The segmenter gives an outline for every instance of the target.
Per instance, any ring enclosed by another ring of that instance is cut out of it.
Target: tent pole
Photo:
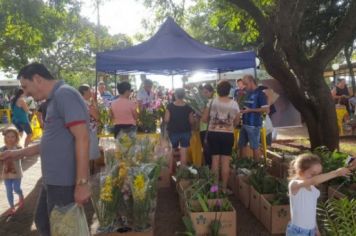
[[[117,86],[117,75],[116,71],[114,76],[115,80],[115,88],[114,89],[115,93],[114,93],[116,97],[117,95],[117,88],[116,90]]]
[[[173,73],[171,78],[172,84],[172,90],[174,90],[174,82]]]
[[[257,70],[255,66],[254,69],[254,78],[257,79]]]
[[[96,69],[95,83],[95,94],[94,101],[97,102],[97,97],[98,83],[98,72]]]

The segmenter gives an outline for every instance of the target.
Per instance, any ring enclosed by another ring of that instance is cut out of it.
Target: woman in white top
[[[225,192],[230,171],[230,162],[234,140],[234,128],[239,122],[240,117],[239,114],[239,107],[236,101],[233,100],[228,97],[232,85],[227,80],[221,80],[217,86],[217,91],[218,97],[209,102],[202,116],[201,120],[208,123],[207,139],[212,157],[212,164],[211,168],[218,180],[219,178],[219,170],[221,169],[222,187]],[[221,162],[221,168],[219,167]]]
[[[340,176],[345,176],[350,174],[350,170],[347,168],[341,168],[321,175],[322,169],[321,161],[318,156],[309,153],[300,155],[291,163],[290,171],[289,194],[290,199],[291,219],[286,231],[286,236],[313,236],[315,235],[320,236],[316,221],[316,214],[317,200],[320,195],[320,191],[314,186]]]

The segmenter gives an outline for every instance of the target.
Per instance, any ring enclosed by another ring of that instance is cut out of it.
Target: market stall
[[[98,206],[107,200],[111,205],[113,197],[117,200],[114,209],[124,201],[119,196],[128,197],[133,200],[126,212],[117,209],[114,217],[110,218],[108,223],[106,219],[101,219],[100,228],[101,232],[118,232],[126,227],[139,231],[148,231],[155,223],[151,221],[154,215],[155,197],[158,175],[154,170],[160,170],[163,163],[159,161],[161,156],[167,156],[170,151],[168,143],[155,134],[139,134],[133,138],[121,137],[114,140],[104,126],[110,121],[106,113],[101,116],[104,125],[101,137],[109,140],[104,144],[105,170],[96,180],[98,186],[95,203]],[[96,72],[118,75],[118,74],[143,73],[170,75],[184,74],[194,71],[214,71],[218,73],[248,68],[255,68],[255,53],[252,51],[240,52],[223,50],[207,46],[195,40],[176,24],[172,18],[168,18],[159,29],[157,33],[148,40],[138,45],[126,49],[106,51],[97,53],[96,62]],[[195,132],[191,141],[195,149],[191,150],[193,163],[198,164],[202,158],[195,155],[201,155],[201,149],[199,145],[199,137]],[[135,196],[135,182],[137,188],[140,181],[143,192],[145,188],[150,189],[148,198],[150,202],[142,202],[136,201],[138,196]],[[137,228],[138,221],[143,220],[135,217],[136,207],[140,207],[140,215],[145,216],[145,222]],[[149,147],[151,158],[143,158],[140,147]],[[136,173],[126,173],[127,168],[141,172],[142,178],[137,180]],[[159,109],[162,104],[155,104],[157,107],[154,119],[162,115]],[[115,192],[115,181],[121,183],[119,193]],[[120,176],[126,175],[126,185],[120,182]],[[128,196],[122,195],[124,189],[132,193]],[[165,130],[157,122],[157,130]],[[150,140],[149,143],[142,143],[138,140]],[[153,112],[138,114],[142,116],[149,115]],[[144,166],[157,166],[148,170]],[[151,120],[151,117],[142,118]],[[99,210],[97,214],[104,213]],[[149,184],[143,186],[143,182]],[[112,175],[112,179],[107,177]],[[157,146],[150,146],[152,144]]]

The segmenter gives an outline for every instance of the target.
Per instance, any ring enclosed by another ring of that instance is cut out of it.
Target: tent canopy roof
[[[157,33],[148,40],[140,44],[125,49],[106,51],[97,53],[96,62],[96,67],[97,71],[109,73],[117,73],[119,74],[133,72],[140,72],[171,75],[176,74],[184,74],[195,70],[216,71],[229,71],[255,67],[255,53],[251,51],[240,52],[223,50],[207,46],[195,40],[186,33],[181,27],[176,24],[172,18],[168,18],[161,26]]]

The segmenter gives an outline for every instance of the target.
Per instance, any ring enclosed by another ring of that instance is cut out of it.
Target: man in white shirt
[[[143,88],[138,91],[137,98],[138,103],[140,108],[147,106],[154,100],[155,96],[153,92],[152,91],[153,83],[151,80],[147,79],[143,82]]]

